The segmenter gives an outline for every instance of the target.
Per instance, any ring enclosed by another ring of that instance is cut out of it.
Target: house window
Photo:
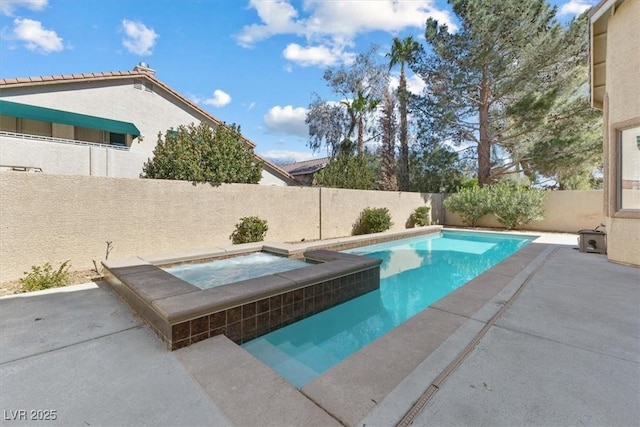
[[[109,143],[113,145],[122,146],[126,146],[126,136],[125,134],[109,132]]]
[[[18,122],[19,127],[18,132],[31,135],[35,135],[47,137],[52,137],[52,126],[51,122],[47,122],[43,121],[20,118]]]
[[[76,126],[75,129],[75,140],[80,141],[92,142],[97,143],[104,143],[104,132],[101,130]]]
[[[13,132],[13,133],[17,132],[17,120],[15,117],[11,117],[2,115],[0,115],[0,131]]]
[[[618,161],[618,177],[617,181],[618,193],[618,210],[636,210],[640,211],[640,125],[630,128],[617,130]]]

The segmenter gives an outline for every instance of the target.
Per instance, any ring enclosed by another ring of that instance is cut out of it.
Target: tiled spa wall
[[[311,285],[200,317],[192,320],[172,325],[170,342],[166,342],[168,337],[162,337],[172,351],[222,333],[238,344],[242,344],[265,334],[379,288],[380,278],[379,265],[374,267],[349,274],[341,277]]]

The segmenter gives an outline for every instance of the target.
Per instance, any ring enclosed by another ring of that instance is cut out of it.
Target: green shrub
[[[542,190],[519,186],[507,183],[499,183],[487,187],[491,211],[502,225],[509,230],[513,229],[519,225],[526,224],[530,222],[544,219],[544,212],[543,203],[546,196],[546,191]]]
[[[491,212],[491,208],[489,204],[489,198],[486,188],[472,186],[467,188],[463,188],[457,193],[452,195],[445,200],[444,205],[447,210],[458,213],[465,224],[475,227],[477,223],[482,217]]]
[[[235,231],[229,236],[233,244],[237,244],[253,242],[263,241],[268,228],[267,221],[263,220],[256,216],[252,216],[250,217],[244,217],[240,219],[240,222],[235,225]]]
[[[420,206],[414,210],[410,217],[409,222],[409,227],[422,226],[426,226],[431,224],[430,207],[428,206]]]
[[[353,233],[355,235],[367,234],[380,232],[388,230],[393,224],[388,208],[372,208],[366,207],[361,213],[356,223],[354,224]]]
[[[22,284],[21,291],[26,292],[41,290],[58,287],[66,286],[70,281],[69,269],[70,267],[70,260],[63,262],[58,269],[54,271],[52,265],[48,262],[41,266],[32,266],[30,272],[23,272],[26,276],[20,279],[20,283]]]

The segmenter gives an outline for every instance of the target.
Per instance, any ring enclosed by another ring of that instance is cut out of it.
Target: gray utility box
[[[579,248],[580,252],[606,254],[606,233],[602,231],[596,230],[590,230],[587,229],[579,231]]]

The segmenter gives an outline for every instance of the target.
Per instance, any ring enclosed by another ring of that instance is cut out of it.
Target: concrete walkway
[[[497,321],[473,352],[447,380],[424,411],[414,420],[414,425],[530,425],[561,426],[574,425],[627,426],[640,425],[640,270],[608,263],[604,256],[593,255],[587,259],[584,254],[565,248],[557,252],[533,278],[510,308]]]
[[[401,425],[436,426],[505,426],[523,425],[548,426],[584,425],[603,426],[640,426],[640,269],[608,263],[605,256],[579,253],[568,245],[555,250],[515,297],[512,303],[487,331],[478,344],[438,386],[432,388],[430,396],[423,394],[434,381],[434,373],[427,368],[436,363],[431,357],[381,402],[359,425],[376,426],[396,424],[400,418],[394,411],[399,406],[426,399],[427,403],[421,408],[414,406],[413,416],[408,416]],[[455,355],[451,348],[460,348],[459,340],[479,331],[475,324],[480,320],[473,317],[439,349],[437,356],[445,355],[452,361]]]
[[[0,423],[8,425],[127,426],[230,425],[229,421],[173,354],[169,352],[149,328],[144,325],[106,284],[87,284],[53,290],[0,298]],[[56,421],[46,422],[34,418],[47,415]]]
[[[51,291],[0,298],[0,425],[43,425],[31,417],[55,410],[55,425],[152,425],[157,426],[244,425],[339,425],[335,418],[239,347],[222,337],[207,340],[175,352],[168,352],[147,326],[105,285],[87,284]],[[559,246],[536,269],[505,311],[487,329],[475,348],[444,379],[421,408],[415,408],[409,420],[416,425],[639,425],[640,416],[640,269],[608,263],[604,256],[580,253],[569,246]],[[458,349],[476,336],[487,320],[472,317],[380,402],[358,425],[396,425],[406,413],[405,409],[420,401],[442,369],[433,372],[433,365],[445,366],[459,355]]]

